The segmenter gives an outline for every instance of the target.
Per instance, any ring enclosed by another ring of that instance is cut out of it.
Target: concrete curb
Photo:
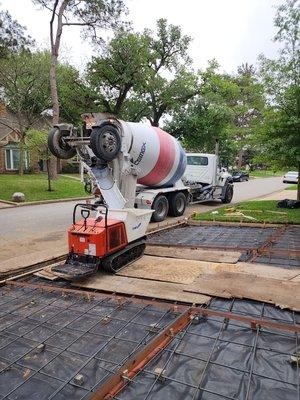
[[[88,196],[86,197],[71,198],[59,199],[45,200],[33,202],[16,203],[2,200],[0,198],[0,202],[7,204],[12,207],[10,207],[0,206],[0,209],[5,209],[13,207],[19,207],[28,206],[45,204],[58,203],[75,201],[82,200],[92,199],[95,197],[91,196]]]

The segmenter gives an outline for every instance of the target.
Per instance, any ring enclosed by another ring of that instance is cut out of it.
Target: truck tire
[[[184,193],[180,192],[176,192],[178,193],[173,194],[170,199],[169,202],[169,215],[175,217],[182,216],[186,208],[187,200],[187,199]]]
[[[226,186],[224,197],[221,199],[222,203],[227,204],[231,202],[233,195],[233,186],[229,184],[227,184]]]
[[[73,158],[76,154],[76,149],[71,147],[63,140],[63,136],[67,134],[69,132],[63,131],[57,127],[53,127],[55,128],[52,128],[48,136],[48,145],[49,149],[54,156],[60,159],[68,159]]]
[[[152,205],[152,208],[154,211],[151,218],[151,221],[155,222],[159,222],[163,221],[166,217],[168,213],[169,207],[168,199],[163,195],[158,195],[155,199]]]
[[[112,125],[105,125],[93,128],[90,138],[90,145],[92,150],[97,158],[104,160],[109,162],[116,158],[121,148],[121,141],[119,133],[116,127]]]

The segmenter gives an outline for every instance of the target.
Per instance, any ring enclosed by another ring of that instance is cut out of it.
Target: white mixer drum
[[[126,122],[121,121],[127,143],[130,136],[131,142],[129,145],[129,152],[132,158],[133,165],[137,166],[138,174],[138,183],[147,186],[156,187],[171,186],[182,177],[186,168],[186,154],[178,141],[172,136],[158,127],[153,127],[145,124]]]

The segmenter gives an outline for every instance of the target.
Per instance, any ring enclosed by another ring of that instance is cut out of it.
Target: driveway
[[[66,230],[72,222],[72,215],[73,207],[78,202],[66,202],[20,207],[11,207],[4,209],[0,209],[0,240],[1,244],[0,257],[0,262],[16,257],[19,258],[31,256],[33,261],[35,258],[35,253],[54,255],[60,249],[67,251],[66,238]],[[237,202],[262,197],[285,188],[287,186],[282,183],[281,177],[275,177],[273,178],[254,179],[247,182],[236,183],[234,189],[234,195],[233,202]],[[188,207],[185,213],[187,217],[193,212],[203,212],[220,206],[219,202],[212,203],[192,205]],[[167,222],[171,222],[175,219],[170,218]],[[155,223],[150,225],[155,228]]]

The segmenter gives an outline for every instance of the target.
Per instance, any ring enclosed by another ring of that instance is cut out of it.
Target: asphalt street
[[[72,213],[75,202],[64,202],[20,207],[12,207],[4,209],[0,209],[0,261],[38,251],[44,251],[48,249],[51,253],[51,249],[66,244],[66,230],[72,222]],[[233,202],[237,202],[261,197],[285,188],[281,177],[274,177],[272,178],[254,179],[247,182],[236,183],[234,186],[234,195]],[[188,216],[194,211],[201,212],[220,206],[220,202],[211,202],[206,204],[192,205],[187,208],[185,215]]]

